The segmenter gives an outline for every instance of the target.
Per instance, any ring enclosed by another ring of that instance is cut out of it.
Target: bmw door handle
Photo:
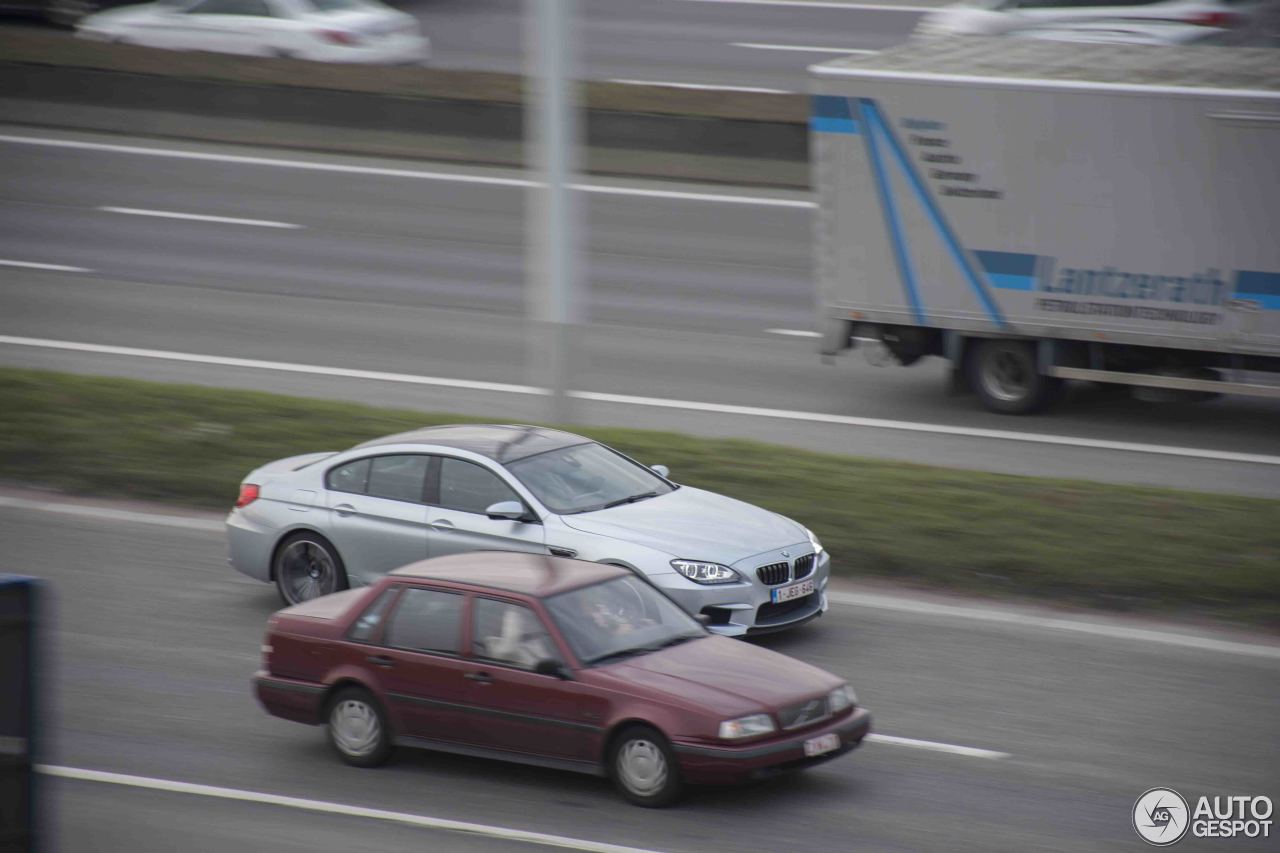
[[[348,516],[356,513],[356,509],[353,505],[347,504],[340,504],[332,508],[341,516]]]
[[[446,519],[439,519],[429,523],[429,526],[434,529],[441,530],[449,530],[454,529],[454,524],[450,521]]]
[[[389,656],[383,655],[371,655],[366,658],[367,662],[379,667],[388,668],[394,666],[395,660]]]
[[[474,681],[481,684],[489,684],[493,683],[493,678],[488,672],[469,672],[464,674],[464,678]]]

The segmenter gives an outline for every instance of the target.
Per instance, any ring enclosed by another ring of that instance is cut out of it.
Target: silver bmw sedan
[[[734,636],[793,627],[824,613],[831,559],[811,532],[795,521],[739,500],[673,482],[663,466],[646,467],[607,446],[567,432],[517,425],[452,425],[427,428],[373,440],[347,450],[290,457],[260,467],[246,476],[227,522],[230,565],[252,578],[274,583],[290,605],[351,586],[367,585],[395,568],[430,557],[477,551],[519,551],[564,556],[622,566],[643,576],[718,633]]]

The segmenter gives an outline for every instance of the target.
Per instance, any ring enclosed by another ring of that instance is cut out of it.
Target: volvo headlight
[[[759,735],[767,734],[775,731],[775,726],[771,717],[767,714],[759,713],[731,720],[724,721],[720,723],[718,735],[721,739],[732,740]]]
[[[850,685],[844,685],[830,693],[828,697],[828,709],[830,714],[837,714],[850,707],[856,705],[857,701],[856,695]]]
[[[823,546],[812,531],[807,528],[804,528],[814,552],[815,557],[820,556],[823,552]]]
[[[671,565],[681,574],[687,578],[699,584],[719,584],[728,583],[740,580],[740,576],[731,568],[715,563],[690,560],[677,559],[671,561]]]

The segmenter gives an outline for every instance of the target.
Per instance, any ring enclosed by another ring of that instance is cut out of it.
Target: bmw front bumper
[[[709,631],[728,636],[739,636],[790,629],[818,617],[829,608],[826,594],[830,573],[830,556],[824,551],[818,555],[811,572],[797,578],[795,563],[813,552],[806,544],[767,552],[739,561],[731,566],[743,578],[740,582],[709,585],[698,584],[675,572],[648,577],[651,581],[690,613],[705,615],[710,618]],[[785,577],[776,583],[765,583],[757,573],[761,566],[777,565],[786,561],[790,568]],[[806,595],[781,602],[775,601],[775,590],[784,590],[809,581],[813,582],[813,591]]]

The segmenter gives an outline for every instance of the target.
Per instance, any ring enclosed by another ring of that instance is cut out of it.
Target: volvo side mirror
[[[534,670],[536,674],[551,676],[563,680],[572,680],[572,674],[568,668],[561,662],[553,659],[542,659],[536,664]]]

